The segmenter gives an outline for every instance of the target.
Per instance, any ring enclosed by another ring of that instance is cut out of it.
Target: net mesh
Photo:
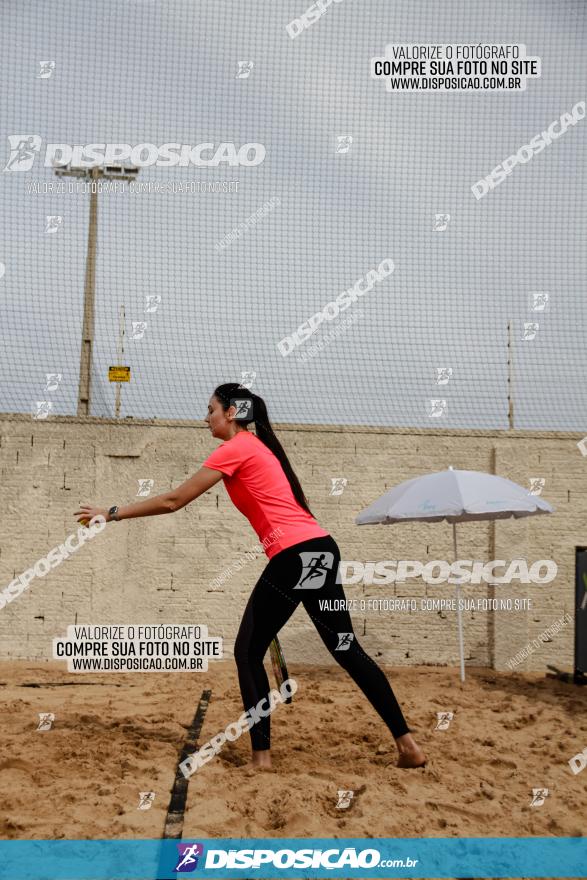
[[[0,319],[1,325],[0,410],[70,416],[78,411],[84,303],[92,289],[95,313],[88,415],[115,416],[117,385],[107,379],[110,365],[130,365],[132,381],[120,385],[120,418],[203,419],[209,395],[219,382],[243,380],[266,399],[271,418],[283,422],[487,429],[582,430],[587,403],[587,348],[582,337],[585,318],[585,125],[579,122],[478,201],[470,187],[584,98],[585,3],[581,0],[516,2],[505,0],[448,0],[441,4],[405,0],[331,3],[326,13],[292,40],[285,26],[308,9],[310,2],[206,4],[175,0],[104,0],[99,4],[57,0],[44,3],[21,0],[3,8],[2,169],[9,164],[16,141],[34,154],[31,168],[9,167],[0,174]],[[522,92],[390,93],[370,75],[370,59],[383,54],[386,43],[521,43],[542,60],[542,74]],[[142,144],[263,144],[267,155],[257,166],[141,167],[133,184],[185,184],[188,192],[131,192],[131,183],[97,195],[96,223],[90,223],[90,196],[73,176],[60,177],[43,164],[46,144]],[[294,331],[388,259],[394,269],[337,316],[324,320],[310,339],[292,346]],[[87,279],[90,230],[95,237],[95,279]],[[549,293],[545,308],[536,310],[534,293]],[[515,419],[507,419],[510,389]]]

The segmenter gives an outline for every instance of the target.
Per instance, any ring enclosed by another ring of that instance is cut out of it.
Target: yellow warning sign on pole
[[[130,372],[131,368],[128,366],[109,366],[108,377],[110,382],[130,382]]]

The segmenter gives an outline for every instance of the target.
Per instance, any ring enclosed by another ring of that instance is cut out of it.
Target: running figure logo
[[[160,295],[146,295],[146,302],[145,313],[155,313],[159,305],[161,304],[162,298]]]
[[[47,79],[50,78],[55,70],[56,65],[56,61],[38,61],[40,68],[37,78]]]
[[[333,552],[326,552],[318,554],[305,551],[299,554],[303,567],[302,574],[297,584],[293,589],[318,589],[324,585],[327,573],[332,569],[334,558]]]
[[[235,406],[236,410],[235,419],[242,420],[251,420],[253,413],[253,400],[245,398],[230,398],[230,406]]]
[[[532,294],[532,311],[545,311],[547,308],[549,300],[549,294],[544,292],[536,292]]]
[[[53,234],[57,232],[61,226],[63,221],[63,217],[59,215],[47,215],[46,218],[46,222],[45,233],[49,234]]]
[[[52,725],[55,718],[54,713],[39,713],[39,723],[36,729],[38,731],[47,731],[52,729]]]
[[[257,374],[253,371],[248,370],[246,371],[241,371],[241,380],[240,385],[244,388],[249,390],[251,389]]]
[[[131,339],[139,340],[143,338],[145,331],[147,327],[147,322],[139,321],[132,323]]]
[[[203,845],[198,843],[192,844],[177,844],[179,855],[178,863],[175,868],[175,872],[192,872],[198,867],[198,858],[203,855]]]
[[[447,403],[446,399],[431,399],[429,403],[428,412],[428,417],[441,417],[444,413],[446,409]]]
[[[336,807],[340,809],[347,809],[350,805],[354,794],[354,790],[338,790],[338,802]]]
[[[348,482],[348,479],[343,477],[339,477],[335,478],[331,478],[332,486],[330,493],[331,496],[338,496],[342,494]]]
[[[31,416],[35,419],[46,419],[51,412],[54,404],[50,401],[37,401],[37,411]]]
[[[240,78],[244,79],[249,77],[251,72],[254,65],[254,61],[238,61],[238,71],[235,78]]]
[[[57,389],[62,378],[62,374],[54,373],[46,374],[47,381],[44,391],[53,391]]]
[[[8,138],[11,152],[3,171],[29,171],[32,167],[36,156],[39,152],[41,145],[41,137],[37,135],[9,135]]]
[[[336,153],[349,153],[350,149],[353,139],[352,135],[345,135],[341,136],[338,136],[337,140]]]
[[[444,385],[448,383],[453,374],[453,367],[437,367],[437,372],[436,385]]]
[[[433,231],[445,231],[449,224],[451,215],[446,213],[436,213],[433,227]]]
[[[529,806],[540,806],[544,804],[545,800],[549,793],[549,789],[545,788],[536,788],[532,790],[532,800]]]
[[[454,717],[454,713],[450,712],[437,712],[437,722],[435,730],[447,730],[449,727],[451,722]]]
[[[540,495],[545,485],[545,478],[537,477],[530,477],[530,485],[529,494],[534,495]]]
[[[155,792],[149,791],[151,792],[139,792],[140,798],[138,809],[143,810],[149,810],[155,798]]]
[[[335,650],[349,650],[351,643],[354,638],[354,633],[337,633],[338,639],[339,640]]]

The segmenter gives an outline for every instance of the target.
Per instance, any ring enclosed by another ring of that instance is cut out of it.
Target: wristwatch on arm
[[[118,506],[112,506],[108,511],[109,519],[115,521],[119,521],[118,515]]]

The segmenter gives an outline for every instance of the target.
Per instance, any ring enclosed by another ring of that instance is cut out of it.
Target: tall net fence
[[[9,0],[3,5],[0,176],[0,411],[47,417],[78,413],[84,350],[90,358],[86,413],[97,417],[201,419],[216,383],[241,380],[266,399],[272,419],[283,422],[492,429],[582,430],[587,407],[586,274],[584,174],[586,123],[574,108],[585,99],[584,55],[587,8],[582,0],[415,2],[411,0],[344,0],[310,7],[310,2],[210,4],[183,0],[102,0],[98,5],[70,0]],[[385,80],[371,75],[373,58],[384,56],[386,44],[520,44],[541,61],[541,75],[528,77],[524,89],[388,90]],[[513,154],[517,163],[497,182],[478,184]],[[109,381],[111,366],[130,366],[130,382]]]

